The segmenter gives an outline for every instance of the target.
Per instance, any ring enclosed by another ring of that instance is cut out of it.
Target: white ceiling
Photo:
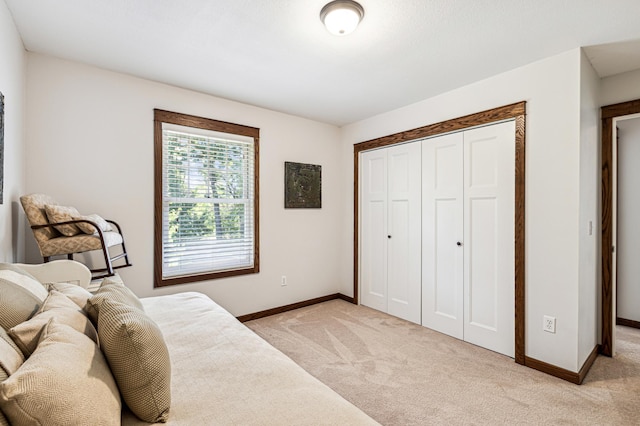
[[[365,10],[365,18],[355,33],[345,37],[336,37],[326,32],[319,19],[320,10],[327,0],[5,0],[10,9],[27,50],[61,57],[242,102],[338,125],[346,124],[403,106],[573,48],[597,45],[586,50],[598,73],[605,76],[640,68],[640,41],[640,25],[640,0],[359,0]]]

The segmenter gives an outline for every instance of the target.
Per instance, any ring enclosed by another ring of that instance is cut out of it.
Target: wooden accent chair
[[[97,250],[101,250],[106,264],[105,268],[91,270],[94,279],[101,278],[114,275],[114,269],[131,266],[120,227],[115,221],[105,220],[96,215],[80,216],[74,208],[60,206],[50,197],[44,194],[31,194],[22,196],[20,200],[45,263],[49,261],[52,256],[66,255],[68,259],[73,260],[73,254]],[[63,210],[66,209],[63,220],[50,221],[50,217],[47,213],[56,210]],[[109,248],[121,245],[121,253],[114,255],[110,255]],[[125,264],[114,266],[113,262],[120,259],[124,259]],[[72,211],[73,215],[65,214]]]

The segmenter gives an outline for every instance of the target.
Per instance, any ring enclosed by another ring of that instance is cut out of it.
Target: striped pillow
[[[31,318],[37,311],[47,296],[48,292],[43,285],[29,274],[23,271],[19,268],[10,264],[0,264],[0,326],[6,330],[11,328]]]
[[[144,311],[143,305],[135,294],[127,287],[123,283],[111,280],[107,278],[108,279],[104,279],[97,292],[88,301],[84,309],[87,313],[95,325],[97,325],[98,315],[102,305],[105,300],[113,300],[135,308],[141,311]]]
[[[124,401],[132,412],[142,420],[153,423],[167,421],[171,402],[171,368],[169,354],[160,329],[146,314],[138,309],[116,301],[107,299],[101,304],[98,320],[98,332],[102,350],[105,355]]]

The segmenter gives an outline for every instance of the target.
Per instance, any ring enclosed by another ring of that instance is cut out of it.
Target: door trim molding
[[[600,348],[600,353],[609,357],[613,356],[613,312],[612,263],[612,245],[613,237],[612,233],[613,189],[612,175],[613,155],[612,149],[613,145],[613,122],[615,118],[633,114],[640,113],[640,99],[601,107],[602,133],[602,153],[601,172],[602,189],[601,244],[602,261],[601,320],[602,336]]]
[[[515,119],[515,251],[515,361],[519,364],[525,365],[525,131],[526,101],[512,104],[425,126],[354,144],[354,225],[353,302],[359,304],[359,152],[407,142],[414,140],[479,126],[510,119]]]

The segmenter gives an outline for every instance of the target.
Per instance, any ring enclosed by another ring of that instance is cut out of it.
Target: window
[[[156,287],[259,272],[258,239],[258,163],[259,129],[251,127],[155,109],[154,113],[155,173],[155,257],[154,262]]]

